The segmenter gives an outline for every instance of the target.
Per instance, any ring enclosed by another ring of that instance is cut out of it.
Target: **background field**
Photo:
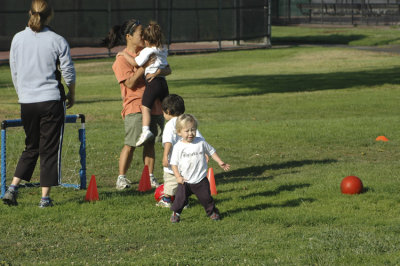
[[[400,26],[360,26],[356,27],[347,25],[339,27],[336,25],[315,25],[311,27],[308,24],[303,26],[272,26],[272,42],[274,45],[281,44],[331,44],[357,46],[372,46],[395,45],[400,45],[400,40],[399,36],[400,30]]]
[[[123,143],[123,124],[120,114],[121,104],[118,86],[111,70],[112,60],[77,61],[77,103],[68,113],[84,113],[87,117],[87,174],[96,176],[101,201],[94,203],[83,202],[85,191],[57,188],[53,190],[54,208],[38,209],[39,188],[21,189],[18,208],[0,205],[1,219],[0,264],[129,264],[168,264],[189,265],[227,264],[354,265],[400,264],[399,176],[400,116],[400,66],[399,55],[369,52],[345,48],[300,47],[169,57],[173,73],[168,79],[170,92],[184,96],[188,113],[194,113],[200,121],[199,130],[217,150],[221,158],[232,165],[231,171],[224,174],[214,161],[209,164],[215,170],[218,193],[215,199],[223,217],[221,222],[212,222],[194,197],[191,201],[191,207],[183,212],[181,224],[169,224],[170,210],[156,208],[152,193],[140,193],[136,191],[142,169],[139,148],[128,175],[136,183],[133,189],[121,192],[115,191],[119,153]],[[8,67],[2,66],[0,70],[0,120],[19,117],[19,110]],[[346,175],[358,175],[364,183],[365,193],[353,196],[340,194],[340,182]],[[9,158],[17,158],[21,148],[16,140],[8,152]],[[161,146],[157,145],[157,176],[161,182]],[[374,141],[378,135],[385,135],[390,141],[385,143]],[[8,176],[12,175],[16,161],[8,168]]]

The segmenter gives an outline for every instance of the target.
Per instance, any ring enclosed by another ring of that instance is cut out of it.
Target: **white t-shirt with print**
[[[200,182],[207,174],[208,167],[205,155],[211,156],[217,151],[203,139],[195,137],[191,143],[185,143],[181,140],[176,143],[173,149],[170,162],[171,165],[177,165],[179,172],[183,177],[187,183],[192,184],[196,184]]]
[[[165,143],[171,143],[172,145],[170,152],[168,156],[168,161],[170,161],[170,159],[174,145],[182,138],[176,133],[176,125],[177,117],[174,117],[168,121],[165,125],[163,132],[162,139],[162,144],[164,147]],[[164,167],[164,172],[168,173],[173,174],[173,172],[170,166],[168,167]],[[202,139],[204,139],[200,132],[196,129],[196,137],[198,137]]]
[[[140,66],[144,65],[149,59],[153,53],[156,57],[155,62],[147,67],[145,70],[145,75],[149,73],[153,74],[154,73],[156,72],[158,68],[162,69],[166,67],[168,64],[167,59],[168,53],[168,49],[164,48],[162,49],[155,47],[147,47],[140,51],[139,55],[135,58],[135,62]]]

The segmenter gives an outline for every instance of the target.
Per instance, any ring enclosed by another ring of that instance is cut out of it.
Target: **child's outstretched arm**
[[[171,167],[173,171],[177,181],[180,184],[184,184],[184,179],[180,174],[178,168],[178,166],[176,165],[171,165]]]
[[[228,171],[230,169],[230,165],[223,162],[220,158],[216,152],[210,156],[214,159],[212,160],[215,160],[222,169],[224,169],[224,171]]]
[[[122,52],[118,52],[117,57],[120,56],[124,56],[124,57],[128,62],[131,65],[135,67],[138,67],[138,65],[135,60],[134,57],[133,57],[127,53],[123,51]]]

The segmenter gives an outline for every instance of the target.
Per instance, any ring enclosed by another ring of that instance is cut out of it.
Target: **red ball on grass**
[[[356,176],[346,176],[342,181],[340,185],[341,189],[341,192],[344,194],[360,194],[363,190],[363,184],[361,180],[361,179]]]

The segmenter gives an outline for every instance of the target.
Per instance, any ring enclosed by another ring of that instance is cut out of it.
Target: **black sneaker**
[[[53,206],[52,200],[51,199],[47,200],[43,200],[41,199],[38,206],[40,207],[38,208],[42,208],[51,207]]]
[[[17,206],[18,204],[16,199],[17,199],[18,192],[14,190],[15,191],[11,191],[8,189],[5,193],[3,199],[2,199],[4,204],[11,206]]]

